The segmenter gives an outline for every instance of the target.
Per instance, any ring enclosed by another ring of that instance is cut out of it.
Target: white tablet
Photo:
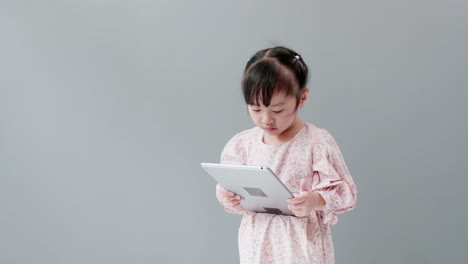
[[[241,204],[243,208],[250,211],[264,213],[288,215],[294,215],[288,208],[288,199],[295,197],[275,174],[267,167],[261,166],[229,165],[225,164],[205,163],[201,163],[202,168],[218,182],[222,186],[226,189],[239,195],[244,198]]]

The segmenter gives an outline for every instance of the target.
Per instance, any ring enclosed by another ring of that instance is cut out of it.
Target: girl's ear
[[[305,87],[303,91],[300,99],[300,103],[299,106],[302,107],[305,103],[306,102],[308,97],[308,93],[310,92],[310,88],[306,87]]]

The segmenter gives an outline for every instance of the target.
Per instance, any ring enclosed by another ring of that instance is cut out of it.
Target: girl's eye
[[[284,110],[280,110],[278,111],[273,111],[273,113],[280,113]]]
[[[260,112],[260,109],[252,109],[252,111],[256,112]]]

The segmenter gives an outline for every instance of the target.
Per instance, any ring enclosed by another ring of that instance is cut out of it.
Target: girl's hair
[[[308,68],[298,53],[288,48],[279,46],[258,51],[247,63],[245,68],[244,75],[242,82],[242,88],[245,101],[247,105],[259,105],[259,101],[266,107],[270,106],[271,99],[274,94],[283,92],[288,96],[294,96],[297,100],[296,107],[298,106],[302,92],[306,85],[308,77]]]

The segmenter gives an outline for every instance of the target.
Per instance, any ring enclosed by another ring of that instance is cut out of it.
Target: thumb
[[[306,179],[301,179],[300,182],[300,190],[301,194],[303,192],[308,192],[309,190],[308,185],[307,187]]]

